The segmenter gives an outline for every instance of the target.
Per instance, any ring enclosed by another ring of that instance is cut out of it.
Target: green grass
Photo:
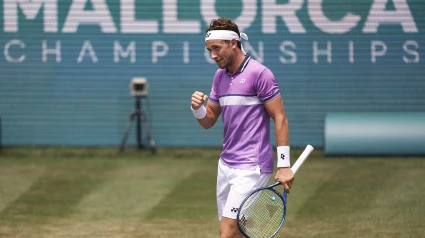
[[[0,151],[0,237],[31,238],[88,237],[92,238],[125,237],[218,237],[218,224],[215,197],[215,185],[217,162],[220,153],[220,149],[160,149],[155,157],[148,151],[140,151],[130,148],[120,154],[113,148],[65,148],[11,148]],[[316,149],[298,172],[292,191],[288,198],[287,221],[277,237],[423,237],[425,233],[425,157],[324,157],[322,151]],[[293,162],[302,151],[293,149],[291,153]]]

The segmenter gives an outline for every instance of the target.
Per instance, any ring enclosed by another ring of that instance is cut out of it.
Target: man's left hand
[[[289,193],[293,183],[294,179],[294,175],[292,171],[289,167],[285,167],[283,168],[278,168],[275,178],[275,181],[279,181],[284,187],[287,193]]]

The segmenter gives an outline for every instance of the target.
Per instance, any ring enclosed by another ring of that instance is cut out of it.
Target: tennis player
[[[290,155],[288,123],[277,83],[271,70],[252,58],[244,50],[241,44],[241,38],[248,40],[247,34],[239,32],[238,26],[230,20],[225,18],[212,20],[206,31],[205,39],[206,47],[219,68],[215,73],[209,97],[200,91],[194,92],[191,99],[191,109],[199,124],[206,129],[210,128],[214,125],[221,114],[224,126],[223,148],[218,164],[217,185],[216,189],[217,195],[218,217],[220,221],[220,238],[243,237],[238,229],[236,219],[238,209],[244,198],[253,190],[266,185],[274,170],[274,157],[270,139],[270,118],[274,120],[278,159],[275,180],[280,182],[288,193],[291,189],[294,177],[290,168]],[[208,98],[208,103],[204,105]]]

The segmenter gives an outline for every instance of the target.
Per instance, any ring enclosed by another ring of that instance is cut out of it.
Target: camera
[[[137,129],[136,136],[138,148],[140,149],[144,148],[142,132],[142,127],[146,132],[147,140],[148,140],[150,148],[153,154],[157,153],[156,152],[156,147],[155,142],[152,137],[149,125],[149,122],[142,109],[142,98],[146,98],[147,103],[148,102],[147,98],[148,94],[148,83],[146,78],[140,77],[135,77],[131,79],[129,86],[131,95],[135,96],[135,108],[131,114],[130,119],[127,125],[126,130],[122,139],[121,142],[119,151],[121,152],[124,150],[126,142],[133,124],[136,120],[137,125]]]
[[[129,86],[130,88],[130,92],[133,96],[140,97],[147,97],[148,93],[148,83],[146,78],[133,78]]]

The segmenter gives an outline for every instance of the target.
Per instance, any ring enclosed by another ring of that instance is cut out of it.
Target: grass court
[[[102,238],[128,238],[132,237],[155,238],[187,238],[192,237],[217,238],[219,225],[217,218],[215,195],[216,170],[220,149],[182,148],[161,148],[155,156],[148,152],[129,148],[120,154],[116,148],[38,148],[7,148],[0,151],[0,237],[21,238],[73,238],[79,237]],[[325,157],[322,150],[315,150],[297,173],[293,189],[288,197],[287,219],[277,237],[342,237],[346,238],[355,237],[425,237],[425,157]],[[303,149],[291,149],[292,163]]]

